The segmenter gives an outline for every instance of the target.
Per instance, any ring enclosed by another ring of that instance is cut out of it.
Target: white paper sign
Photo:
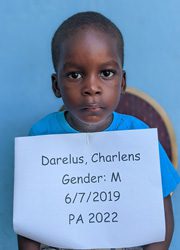
[[[165,230],[164,211],[163,204],[157,133],[157,129],[146,129],[142,130],[117,131],[109,132],[68,134],[15,138],[15,172],[14,195],[14,229],[16,233],[54,247],[83,249],[92,248],[116,248],[137,246],[164,240]]]

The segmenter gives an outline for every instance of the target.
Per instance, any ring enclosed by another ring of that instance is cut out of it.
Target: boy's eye
[[[71,73],[67,73],[66,75],[68,78],[75,79],[80,79],[82,76],[82,74],[78,72],[69,72]]]
[[[103,70],[102,72],[101,70],[100,76],[104,78],[111,78],[115,73],[115,71],[111,70]]]

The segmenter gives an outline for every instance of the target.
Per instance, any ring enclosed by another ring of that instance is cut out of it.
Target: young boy
[[[121,94],[125,91],[126,85],[125,72],[123,71],[124,51],[124,44],[122,35],[118,28],[107,18],[98,13],[92,12],[85,12],[76,14],[65,21],[57,30],[54,35],[52,42],[52,57],[55,70],[56,73],[52,75],[52,84],[54,93],[58,98],[62,97],[65,107],[65,111],[52,113],[35,124],[30,131],[30,135],[39,135],[69,133],[107,131],[145,128],[149,127],[134,117],[115,113],[114,111],[119,103]],[[160,147],[160,154],[162,177],[165,215],[166,223],[166,236],[164,242],[155,243],[142,247],[146,250],[167,250],[170,244],[173,232],[173,215],[170,194],[179,182],[179,178],[161,146]],[[20,250],[39,250],[41,244],[20,236],[18,238]]]

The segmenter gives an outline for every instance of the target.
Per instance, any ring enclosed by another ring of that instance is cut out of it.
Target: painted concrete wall
[[[29,129],[33,123],[46,114],[59,108],[59,101],[52,95],[50,75],[54,71],[51,64],[50,45],[51,38],[54,31],[63,19],[76,12],[88,10],[93,10],[101,12],[114,21],[120,28],[124,34],[125,42],[125,68],[127,72],[127,76],[128,84],[147,93],[155,99],[165,109],[169,116],[174,127],[178,145],[180,142],[180,111],[179,113],[180,101],[179,95],[180,87],[180,18],[179,12],[180,8],[180,2],[177,0],[153,0],[149,1],[139,0],[113,0],[109,1],[105,0],[53,0],[49,1],[39,0],[30,0],[26,1],[22,0],[0,0],[0,82],[1,86],[0,97],[0,213],[0,250],[17,250],[16,238],[12,228],[13,171],[13,157],[14,137],[27,135]],[[180,197],[180,186],[173,196],[174,211],[176,227],[172,244],[170,250],[179,250],[180,240]]]

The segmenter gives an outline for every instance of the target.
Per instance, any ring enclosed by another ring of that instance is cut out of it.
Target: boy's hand
[[[34,241],[19,235],[18,236],[18,249],[21,250],[40,250],[40,243]]]
[[[170,195],[165,198],[164,199],[165,218],[166,230],[165,241],[157,243],[150,244],[146,246],[143,247],[144,250],[168,250],[170,245],[173,233],[174,227],[173,209],[172,208],[171,198]]]

